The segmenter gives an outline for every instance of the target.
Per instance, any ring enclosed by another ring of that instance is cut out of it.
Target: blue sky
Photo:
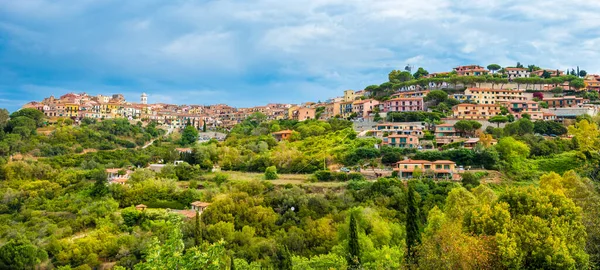
[[[346,89],[362,89],[368,85],[386,81],[389,70],[402,68],[407,64],[424,67],[431,72],[445,71],[463,63],[513,65],[517,62],[561,70],[578,66],[592,73],[600,72],[600,19],[600,1],[564,0],[534,0],[524,1],[502,0],[302,0],[268,0],[142,1],[90,0],[0,0],[0,106],[14,110],[29,101],[70,92],[86,92],[92,94],[122,93],[130,100],[137,100],[142,92],[148,92],[150,102],[170,102],[180,104],[206,104],[225,103],[235,106],[252,106],[275,102],[293,103],[322,100],[339,95]]]

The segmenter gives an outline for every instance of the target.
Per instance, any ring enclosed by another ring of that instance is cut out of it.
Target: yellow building
[[[350,101],[354,101],[355,100],[357,96],[355,95],[355,91],[351,90],[345,90],[344,93],[344,101],[346,102]]]
[[[527,99],[524,94],[524,91],[503,89],[497,89],[475,88],[470,88],[465,90],[464,95],[465,99],[472,102],[479,104],[497,104],[501,102],[526,101]]]
[[[459,104],[452,107],[453,113],[453,117],[457,119],[476,120],[484,120],[488,119],[493,116],[499,115],[501,111],[501,104]]]
[[[68,103],[66,104],[65,105],[65,116],[68,117],[78,117],[79,109],[79,105],[77,104],[72,103]]]

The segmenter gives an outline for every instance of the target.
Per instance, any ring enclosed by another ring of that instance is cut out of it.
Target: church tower
[[[147,95],[146,93],[142,93],[141,98],[141,104],[147,104]]]

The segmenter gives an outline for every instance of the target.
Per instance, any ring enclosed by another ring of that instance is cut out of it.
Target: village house
[[[105,170],[107,174],[108,183],[111,184],[119,184],[124,185],[128,180],[132,171],[124,169],[116,168],[111,168]]]
[[[502,104],[517,118],[521,118],[523,114],[528,114],[531,120],[543,120],[543,113],[538,103],[534,101],[513,101],[511,102],[506,102]]]
[[[469,88],[464,91],[464,98],[468,101],[473,103],[482,104],[494,104],[502,102],[517,101],[524,101],[528,98],[524,95],[524,91],[517,90],[499,89],[473,88]]]
[[[545,71],[550,74],[551,77],[562,76],[564,75],[564,72],[558,70],[546,69],[539,69],[541,70],[536,70],[531,72],[530,74],[541,78]]]
[[[420,176],[429,177],[440,180],[460,180],[461,178],[456,167],[456,163],[452,161],[446,160],[431,161],[423,160],[417,160],[405,159],[407,160],[402,160],[396,163],[394,170],[398,172],[398,176],[403,179],[410,179],[416,177],[415,173],[418,172]]]
[[[507,67],[508,68],[504,68],[505,72],[505,73],[508,77],[509,80],[512,80],[516,78],[526,78],[530,77],[530,72],[525,68]]]

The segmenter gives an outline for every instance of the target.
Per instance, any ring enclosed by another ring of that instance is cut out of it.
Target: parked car
[[[345,167],[343,167],[339,170],[342,172],[344,172],[349,173],[350,171],[350,169]]]

